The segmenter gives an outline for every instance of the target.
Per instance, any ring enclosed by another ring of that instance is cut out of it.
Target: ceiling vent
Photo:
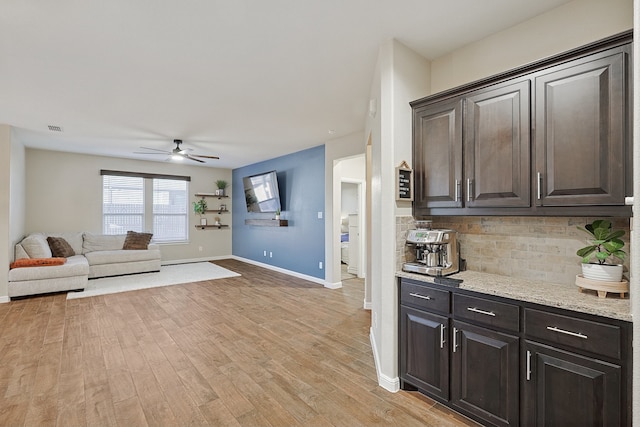
[[[63,130],[60,126],[48,125],[48,129],[51,131],[56,132],[62,132]]]

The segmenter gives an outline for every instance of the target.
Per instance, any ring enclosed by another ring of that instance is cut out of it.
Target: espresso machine
[[[460,257],[456,231],[448,229],[417,228],[408,231],[406,243],[410,245],[415,245],[415,249],[416,261],[403,264],[403,270],[409,272],[418,273],[433,276],[445,276],[459,272],[459,267]]]

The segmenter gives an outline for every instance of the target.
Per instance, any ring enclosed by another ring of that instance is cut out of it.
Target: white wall
[[[190,176],[190,202],[197,200],[194,194],[198,192],[214,192],[216,188],[215,181],[221,179],[231,182],[231,170],[161,162],[144,161],[31,149],[26,149],[26,218],[25,233],[43,231],[47,232],[78,231],[102,232],[102,180],[100,169]],[[193,226],[199,223],[200,217],[192,213],[191,202],[189,208],[190,225],[189,229],[190,239],[188,244],[163,244],[161,248],[163,262],[188,260],[209,259],[231,255],[231,226],[227,229],[197,229]],[[222,223],[231,225],[231,214],[222,214]],[[218,199],[208,199],[209,208],[216,208]],[[231,198],[221,200],[232,211]],[[233,191],[229,186],[226,192]],[[210,214],[209,221],[214,218]]]
[[[15,130],[13,128],[11,133],[10,180],[10,186],[9,205],[10,209],[9,220],[10,228],[9,232],[10,254],[10,259],[14,261],[14,245],[20,241],[24,234],[26,218],[26,154],[24,145],[18,139],[15,134]]]
[[[0,157],[0,242],[4,242],[0,247],[0,302],[6,302],[8,299],[7,280],[9,265],[11,261],[10,252],[10,208],[9,204],[10,196],[10,156],[4,155]],[[0,151],[6,153],[11,151],[11,130],[9,126],[5,125],[0,125]]]
[[[431,94],[499,73],[556,54],[566,51],[632,28],[633,0],[575,0],[531,19],[433,60],[431,66]]]

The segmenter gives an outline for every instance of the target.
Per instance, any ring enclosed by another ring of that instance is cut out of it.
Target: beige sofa
[[[70,233],[35,233],[28,236],[15,246],[15,260],[52,258],[52,253],[46,237],[62,237],[72,248],[76,255],[67,257],[64,265],[13,268],[9,270],[8,296],[12,298],[37,294],[84,289],[89,279],[145,272],[155,272],[160,270],[161,256],[159,245],[150,243],[147,249],[131,250],[122,249],[127,235],[105,235],[82,232]]]

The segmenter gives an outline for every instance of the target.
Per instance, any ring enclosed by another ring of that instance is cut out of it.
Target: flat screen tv
[[[244,177],[243,181],[246,203],[248,212],[275,212],[281,210],[277,177],[276,171],[271,171],[265,173]]]

